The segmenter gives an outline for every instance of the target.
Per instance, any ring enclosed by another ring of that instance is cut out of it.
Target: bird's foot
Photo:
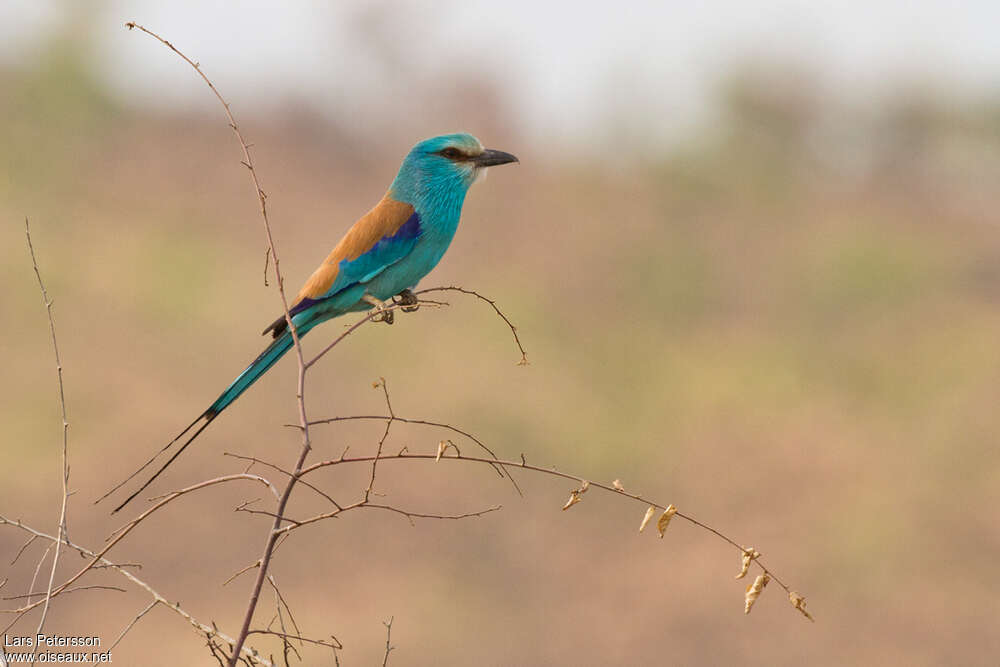
[[[409,289],[405,289],[392,299],[395,305],[400,305],[403,312],[416,312],[419,308],[419,300],[415,294]]]
[[[363,301],[372,305],[375,313],[372,318],[372,322],[384,322],[389,325],[392,325],[394,321],[394,312],[387,309],[387,304],[366,293],[362,298]]]

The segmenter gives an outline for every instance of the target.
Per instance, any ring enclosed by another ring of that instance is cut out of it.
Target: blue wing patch
[[[310,309],[318,304],[334,297],[353,286],[369,281],[393,264],[407,256],[413,248],[422,231],[419,214],[415,212],[392,235],[384,236],[367,251],[352,260],[342,260],[338,266],[338,275],[330,289],[320,298],[303,298],[291,308],[290,313],[293,317]],[[286,324],[282,315],[263,332],[272,332],[276,338],[285,330]]]
[[[339,264],[339,271],[336,279],[324,298],[328,298],[353,285],[368,282],[388,267],[404,258],[413,248],[422,231],[419,214],[414,212],[394,234],[383,237],[369,250],[352,260],[342,260]]]

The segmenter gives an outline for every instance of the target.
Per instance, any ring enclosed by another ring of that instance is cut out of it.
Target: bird
[[[373,317],[391,324],[393,312],[385,310],[387,300],[396,297],[403,310],[414,310],[418,301],[411,289],[440,262],[456,232],[467,191],[490,167],[519,162],[517,157],[504,151],[487,149],[472,135],[462,132],[433,137],[417,143],[407,154],[385,195],[374,207],[354,223],[303,286],[287,310],[299,338],[326,320],[351,312],[375,310]],[[137,490],[112,511],[117,513],[155,480],[223,411],[253,385],[294,345],[284,313],[262,332],[274,339],[224,391],[195,420],[135,472],[101,497],[98,502],[126,484],[189,432],[199,426],[171,457]]]

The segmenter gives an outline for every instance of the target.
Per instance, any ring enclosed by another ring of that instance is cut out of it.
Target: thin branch
[[[38,537],[33,535],[28,538],[28,539],[20,548],[17,552],[15,556],[10,563],[11,566],[15,565],[23,553]]]
[[[423,454],[401,453],[382,455],[378,458],[381,462],[397,460],[460,461],[483,464],[494,464],[509,468],[517,468],[574,481],[582,485],[586,482],[589,487],[596,487],[617,496],[624,497],[665,511],[668,506],[602,483],[589,480],[583,477],[548,468],[527,464],[523,458],[519,461],[511,461],[459,455],[439,457],[435,454]],[[317,462],[303,469],[301,473],[303,477],[321,468],[352,463],[368,463],[374,460],[374,456],[360,456],[349,458],[344,457]],[[694,525],[715,535],[743,553],[745,549],[734,540],[718,530],[696,519],[692,516],[678,511],[675,516],[683,519]],[[793,590],[786,584],[758,558],[752,561],[766,574],[790,594]],[[307,519],[300,522],[304,526],[312,521]]]
[[[76,544],[66,538],[64,543],[85,557],[99,559],[99,565],[116,570],[120,574],[132,583],[147,592],[153,600],[179,615],[199,632],[210,636],[217,637],[231,646],[235,644],[235,640],[219,630],[202,623],[181,607],[179,603],[168,601],[166,597],[126,568],[128,564],[116,563],[92,550]],[[34,529],[18,520],[12,520],[0,514],[0,524],[14,527],[27,533],[52,542],[57,542],[59,538]],[[244,649],[243,654],[256,663],[269,667],[273,667],[271,662],[255,655],[250,649]]]
[[[387,667],[389,654],[395,647],[391,646],[391,627],[395,617],[390,617],[389,621],[383,622],[387,630],[386,637],[386,641],[384,654],[382,662],[382,667]]]
[[[453,520],[480,517],[488,513],[501,510],[503,505],[496,505],[480,510],[458,514],[423,513],[410,511],[388,505],[371,503],[364,499],[346,506],[341,509],[319,514],[308,518],[293,522],[293,524],[281,528],[280,532],[286,534],[298,528],[327,519],[336,517],[350,510],[365,508],[384,510],[399,514],[409,519],[412,526],[414,518]],[[384,460],[397,457],[383,457]],[[343,462],[351,462],[349,459]]]
[[[67,589],[63,591],[63,594],[86,590],[111,590],[119,592],[126,592],[126,590],[120,587],[105,585],[90,585],[86,586],[81,586]],[[39,591],[20,595],[0,597],[0,599],[5,600],[30,599],[30,597],[37,595],[45,595],[47,591]]]
[[[35,583],[41,570],[43,564],[53,546],[50,542],[45,551],[42,555],[37,564],[32,578],[28,588],[29,591],[34,589]]]
[[[498,459],[494,451],[473,434],[446,423],[425,420],[400,417],[393,414],[389,416],[377,415],[363,415],[335,417],[311,421],[310,426],[329,424],[344,421],[367,420],[397,421],[402,423],[440,428],[449,430],[468,439],[495,459]],[[516,481],[504,467],[495,464],[494,468],[500,476],[508,478],[520,496],[524,496]]]
[[[285,634],[287,630],[284,619],[284,614],[287,613],[290,621],[295,631],[294,638],[299,639],[300,647],[303,641],[315,641],[313,640],[307,640],[301,637],[302,633],[287,602],[281,592],[273,576],[269,574],[267,579],[275,594],[275,598],[276,614],[279,621],[282,633],[283,655],[286,666],[288,665],[288,659],[289,651],[293,651],[298,659],[301,661],[301,656],[298,651],[291,643],[290,640],[293,636]],[[319,644],[326,645],[322,640],[314,640]]]
[[[259,459],[255,457],[242,455],[228,452],[224,452],[224,455],[251,462],[251,465],[256,464],[264,465],[284,474],[290,477],[294,474],[273,463]],[[299,483],[309,488],[327,500],[336,507],[341,507],[331,496],[312,484],[299,478]],[[310,422],[313,424],[318,422]]]
[[[379,310],[373,309],[369,310],[363,317],[349,327],[325,347],[305,364],[306,369],[310,368],[335,347],[358,329],[378,317],[380,317],[385,313],[399,310],[404,307],[408,307],[401,303],[386,303],[383,308]],[[417,303],[423,304],[427,302],[421,301]]]
[[[259,558],[256,562],[246,566],[233,574],[227,580],[223,582],[223,586],[227,585],[244,573],[260,566],[260,561]]]
[[[441,287],[429,288],[415,292],[416,295],[442,291],[456,291],[467,295],[471,295],[489,304],[500,318],[506,323],[512,334],[521,354],[521,358],[516,365],[522,366],[530,364],[527,359],[526,352],[519,338],[516,327],[497,305],[495,301],[475,291],[456,286]]]
[[[237,512],[244,512],[249,514],[266,516],[280,521],[287,522],[294,525],[298,523],[297,521],[285,516],[280,516],[276,513],[265,510],[259,510],[248,507],[249,502],[242,503],[233,510]]]
[[[298,379],[296,396],[298,401],[300,422],[302,427],[302,449],[295,468],[295,473],[289,479],[278,503],[274,525],[266,540],[260,568],[249,599],[243,623],[232,654],[229,658],[229,667],[235,667],[247,637],[263,584],[275,546],[276,535],[275,530],[280,527],[282,516],[301,469],[311,448],[304,398],[304,386],[307,367],[305,363],[297,329],[290,312],[280,268],[280,262],[273,239],[267,212],[266,196],[259,183],[249,145],[242,135],[229,105],[197,63],[191,60],[168,41],[142,26],[129,21],[126,25],[129,29],[137,28],[153,37],[165,45],[195,69],[222,105],[231,127],[241,146],[244,158],[243,163],[249,171],[257,196],[271,258],[273,259],[275,276],[287,326],[292,336],[298,364]]]
[[[136,624],[140,620],[150,611],[161,602],[155,598],[149,605],[137,614],[121,632],[111,646],[109,651],[113,650],[121,641],[125,636]]]
[[[389,434],[394,419],[394,415],[385,379],[380,377],[380,381],[374,384],[375,388],[382,388],[390,418],[386,423],[385,429],[378,443],[376,454],[372,462],[371,473],[369,482],[364,494],[364,503],[367,503],[372,492],[376,477],[376,468],[385,442]]]
[[[399,514],[407,518],[413,526],[413,518],[451,520],[459,520],[469,518],[479,517],[492,512],[498,511],[502,509],[502,505],[495,505],[481,510],[457,514],[418,513],[386,505],[366,503],[365,507],[373,509],[380,509]]]
[[[69,494],[68,487],[69,474],[68,453],[68,433],[69,423],[67,417],[62,367],[52,312],[52,302],[49,298],[40,273],[31,238],[29,222],[26,216],[25,221],[25,232],[30,255],[48,317],[50,331],[57,373],[62,421],[62,498],[58,529],[59,537],[56,546],[43,607],[36,634],[42,634],[50,603],[57,568],[60,557],[62,540],[67,538],[66,514]],[[35,659],[33,655],[32,665]]]
[[[180,490],[172,492],[131,521],[112,533],[103,549],[90,556],[92,560],[73,576],[52,591],[51,597],[55,597],[64,591],[92,568],[103,560],[106,553],[148,517],[177,498],[195,491],[218,484],[232,481],[245,479],[262,483],[270,487],[270,482],[258,475],[242,474],[235,474],[203,481]],[[3,610],[9,613],[18,613],[32,609],[42,604],[42,600],[14,610]],[[8,523],[14,525],[20,525],[19,523],[7,520],[0,516],[0,523]]]
[[[255,562],[250,564],[231,575],[222,585],[225,586],[243,574],[253,569],[260,567],[261,562],[259,558]],[[287,535],[280,538],[275,547],[274,551],[277,552],[282,546]]]
[[[403,303],[386,303],[380,311],[369,310],[366,315],[349,327],[305,364],[308,369],[363,325],[384,313],[407,307]],[[521,343],[515,326],[496,304],[494,300],[488,298],[475,291],[455,286],[446,286],[423,289],[414,293],[418,295],[442,291],[454,291],[475,296],[489,304],[508,326],[521,353],[521,358],[517,365],[528,365],[526,353]],[[418,305],[430,305],[439,306],[443,303],[422,299],[418,301]]]
[[[255,634],[275,636],[326,647],[340,650],[344,647],[334,636],[331,640],[325,640],[317,639],[296,635],[283,633],[265,629],[252,629],[247,634]]]

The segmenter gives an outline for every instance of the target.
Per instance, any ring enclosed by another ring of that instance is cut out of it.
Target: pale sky
[[[820,73],[828,85],[849,98],[864,99],[908,83],[928,82],[961,95],[977,96],[1000,92],[1000,3],[995,0],[956,2],[749,0],[701,0],[697,2],[545,2],[538,0],[451,0],[412,2],[288,2],[176,0],[108,0],[102,1],[0,0],[0,60],[26,63],[44,36],[66,22],[82,22],[99,51],[95,61],[106,80],[136,103],[183,107],[214,104],[172,55],[121,28],[125,20],[136,20],[175,41],[236,97],[253,95],[253,105],[263,107],[289,96],[343,106],[355,99],[397,99],[405,106],[406,86],[383,75],[401,62],[416,82],[442,68],[492,72],[509,87],[512,105],[521,113],[529,130],[571,136],[585,130],[596,119],[622,108],[641,109],[644,116],[664,119],[665,133],[697,120],[719,78],[740,63],[762,61],[807,67]],[[395,52],[386,54],[357,37],[356,25],[373,21]]]

